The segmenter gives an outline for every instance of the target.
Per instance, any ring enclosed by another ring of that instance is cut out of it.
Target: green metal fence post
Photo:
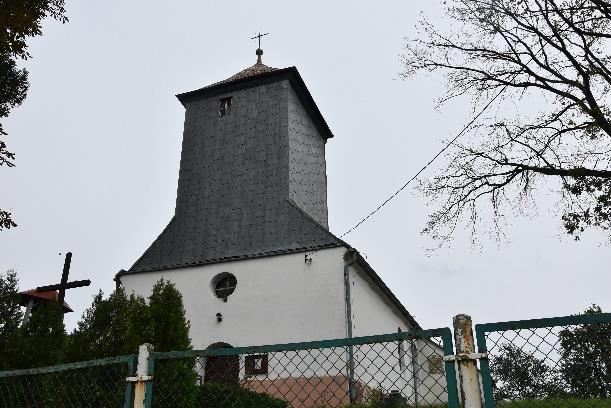
[[[455,362],[452,360],[445,360],[445,372],[448,396],[448,402],[449,408],[459,408],[459,403],[456,374],[455,367]],[[448,328],[443,328],[441,337],[444,356],[454,356],[454,349],[451,330]]]
[[[151,408],[153,399],[153,388],[154,382],[153,384],[154,368],[154,358],[152,353],[148,355],[147,364],[147,371],[150,378],[146,383],[145,400],[144,408]]]
[[[138,359],[138,355],[132,355],[128,362],[127,361],[128,371],[126,381],[124,399],[124,408],[133,408],[133,402],[134,394],[133,396],[134,387],[134,383],[129,378],[136,375],[136,370]]]
[[[484,408],[495,408],[492,383],[488,358],[480,359],[480,371],[483,389],[484,403]],[[487,353],[486,336],[486,332],[482,329],[481,325],[475,325],[477,347],[478,353]]]

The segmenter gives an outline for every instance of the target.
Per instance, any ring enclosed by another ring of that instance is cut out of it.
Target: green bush
[[[242,408],[246,407],[251,408],[289,408],[288,402],[270,396],[265,394],[262,394],[247,390],[236,385],[234,386],[216,383],[204,383],[199,388],[199,400],[197,406],[209,408]]]

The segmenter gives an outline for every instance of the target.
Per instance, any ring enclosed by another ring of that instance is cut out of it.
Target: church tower
[[[258,49],[256,63],[225,80],[178,96],[185,109],[183,140],[175,212],[167,226],[129,270],[119,272],[115,279],[126,291],[148,298],[155,283],[162,279],[170,280],[182,294],[193,347],[202,349],[219,344],[245,346],[328,339],[393,332],[418,327],[417,323],[364,258],[353,248],[329,232],[328,223],[325,147],[332,134],[296,68],[274,69],[262,63],[262,50]]]
[[[165,229],[128,272],[148,271],[198,265],[226,260],[247,258],[342,245],[328,230],[327,189],[325,154],[325,144],[333,135],[295,67],[276,69],[262,64],[263,50],[256,50],[257,63],[225,80],[197,90],[176,95],[186,110],[175,214]]]

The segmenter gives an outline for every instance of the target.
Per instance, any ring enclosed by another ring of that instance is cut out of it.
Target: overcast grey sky
[[[453,136],[470,119],[470,107],[461,100],[437,112],[434,101],[444,92],[440,77],[418,77],[405,81],[398,79],[404,36],[414,35],[420,11],[438,20],[441,9],[437,1],[396,1],[374,2],[336,1],[129,1],[81,2],[65,0],[70,23],[45,22],[43,36],[30,41],[31,60],[27,61],[31,86],[25,103],[4,122],[9,146],[17,153],[17,168],[0,170],[0,207],[10,209],[20,227],[0,233],[0,270],[14,268],[19,272],[22,290],[59,281],[65,251],[73,251],[71,279],[92,279],[92,287],[68,291],[67,300],[77,312],[66,316],[71,329],[97,290],[112,291],[114,274],[121,268],[127,269],[161,232],[173,214],[178,174],[184,110],[174,95],[221,80],[254,63],[256,43],[250,39],[257,30],[271,33],[263,39],[264,63],[277,68],[296,65],[336,137],[326,145],[330,231],[341,235],[423,166],[442,147],[442,139]],[[611,310],[611,249],[600,234],[586,234],[579,243],[563,235],[558,219],[543,206],[534,217],[514,216],[508,219],[507,242],[483,241],[477,249],[470,245],[467,233],[459,233],[453,245],[431,253],[426,250],[434,245],[421,231],[428,215],[426,201],[412,190],[406,190],[374,218],[346,237],[367,259],[424,328],[450,325],[453,314],[470,313],[476,322],[543,317],[576,313],[594,302]],[[545,205],[555,204],[552,194],[541,188],[540,198]],[[423,175],[428,177],[441,168],[438,164]]]

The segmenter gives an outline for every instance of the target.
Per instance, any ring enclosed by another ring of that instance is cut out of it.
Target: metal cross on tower
[[[68,282],[68,277],[70,268],[72,253],[68,252],[66,255],[60,283],[51,285],[37,287],[36,290],[40,292],[58,290],[59,292],[58,302],[62,307],[64,302],[66,289],[89,286],[91,282],[90,280],[83,280]]]
[[[262,34],[259,32],[258,34],[251,38],[252,39],[258,39],[258,47],[260,50],[261,46],[261,37],[268,35],[270,33],[266,33]]]

